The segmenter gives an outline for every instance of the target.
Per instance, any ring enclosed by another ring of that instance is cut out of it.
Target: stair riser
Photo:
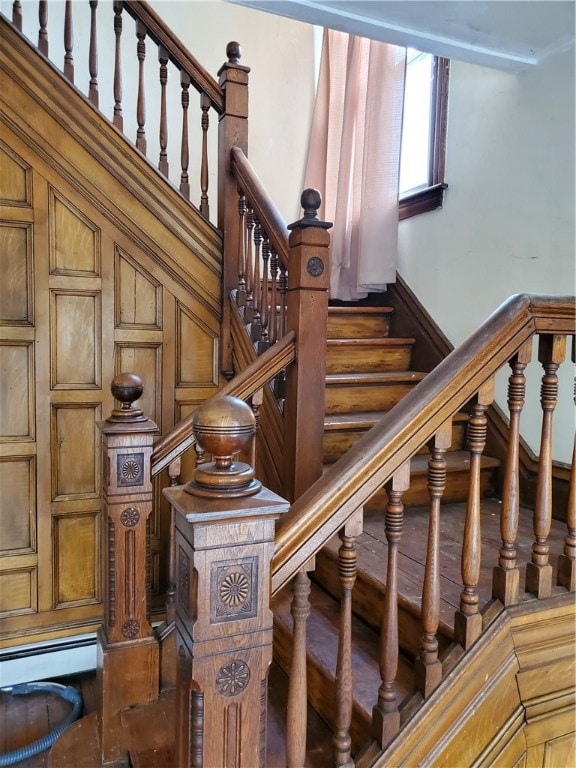
[[[390,323],[390,319],[388,315],[375,316],[371,315],[346,316],[334,314],[333,310],[330,310],[327,325],[327,339],[374,338],[383,338],[389,336]]]
[[[392,383],[383,385],[377,384],[356,386],[352,385],[346,386],[330,385],[326,386],[326,401],[325,410],[326,414],[388,411],[404,397],[415,385],[411,383]]]
[[[328,373],[364,373],[409,370],[411,362],[411,345],[397,346],[390,348],[375,345],[358,347],[350,346],[334,346],[329,344],[327,348],[326,369]]]
[[[348,429],[338,430],[332,429],[324,433],[323,445],[324,453],[324,464],[333,463],[339,459],[345,453],[367,432],[369,428],[353,430]],[[452,433],[452,445],[450,450],[460,450],[464,447],[465,433],[465,425],[462,423],[454,423]],[[423,454],[430,453],[426,445],[418,453]]]

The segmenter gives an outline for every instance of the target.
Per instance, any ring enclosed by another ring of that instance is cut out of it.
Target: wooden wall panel
[[[26,163],[3,142],[0,140],[0,204],[5,205],[14,205],[19,206],[30,205],[31,197],[31,167]]]
[[[100,293],[96,291],[51,290],[51,375],[52,389],[101,389],[101,320]]]
[[[34,366],[32,342],[24,343],[13,341],[2,341],[0,345],[0,379],[3,383],[0,395],[0,442],[34,440],[35,430]]]
[[[59,404],[53,406],[51,422],[51,448],[53,472],[52,497],[54,501],[76,498],[99,498],[101,491],[100,466],[100,433],[96,426],[101,417],[101,404],[88,404]]]
[[[99,602],[101,598],[99,559],[93,556],[98,549],[99,527],[99,513],[89,511],[84,513],[57,515],[53,516],[54,574],[54,608],[61,608],[65,606]]]
[[[36,551],[36,541],[35,456],[11,456],[0,458],[0,487],[2,491],[0,495],[0,550],[2,555],[11,555],[32,553]]]
[[[177,356],[178,364],[176,378],[176,386],[218,386],[218,347],[216,337],[188,312],[181,306],[177,306]]]
[[[85,276],[100,276],[100,252],[99,229],[70,202],[63,199],[56,190],[50,188],[49,209],[50,233],[50,273],[55,274]]]
[[[35,567],[26,567],[21,569],[7,570],[0,573],[0,617],[6,617],[10,615],[19,615],[29,613],[34,613],[37,609],[37,572]]]
[[[162,326],[162,293],[161,286],[142,267],[138,267],[129,256],[116,247],[116,283],[115,287],[116,309],[116,328],[138,328],[154,330],[160,330]]]
[[[94,119],[94,111],[72,90],[55,89],[54,72],[35,59],[31,65],[19,37],[10,38],[10,57],[0,48],[3,71],[11,87],[0,91],[0,229],[2,260],[0,267],[0,364],[3,373],[0,383],[0,449],[1,469],[12,484],[8,493],[2,483],[0,535],[10,548],[0,553],[0,585],[10,590],[0,637],[0,647],[96,630],[101,618],[101,543],[99,539],[101,460],[95,422],[107,416],[115,405],[109,387],[114,374],[131,370],[143,377],[145,392],[139,404],[164,432],[173,426],[181,399],[199,404],[219,388],[218,370],[214,366],[220,315],[221,237],[141,158],[131,155],[115,130]],[[161,612],[166,578],[169,511],[161,493],[166,473],[154,481],[155,508],[151,517],[151,583]],[[176,345],[176,306],[187,314]],[[185,386],[177,387],[176,371],[184,371]],[[183,365],[177,356],[181,349],[186,356]]]
[[[2,278],[0,282],[0,321],[5,325],[31,325],[33,321],[32,309],[33,305],[32,294],[32,228],[29,223],[9,222],[3,222],[0,228],[0,267]]]

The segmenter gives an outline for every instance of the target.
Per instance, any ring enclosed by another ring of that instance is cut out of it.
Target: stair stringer
[[[409,703],[405,710],[415,711],[391,745],[383,751],[374,744],[367,746],[357,760],[357,768],[373,768],[443,766],[472,766],[480,768],[499,765],[522,766],[524,757],[537,758],[533,765],[543,765],[544,750],[573,751],[575,734],[573,711],[576,694],[574,675],[576,640],[574,633],[576,607],[570,594],[562,594],[545,603],[532,601],[501,612],[474,646],[455,665],[429,699],[417,708],[417,702]],[[455,648],[451,653],[462,654],[462,650]],[[443,663],[450,662],[449,653]]]

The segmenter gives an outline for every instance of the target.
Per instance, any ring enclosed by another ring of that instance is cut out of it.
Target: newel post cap
[[[217,395],[204,403],[194,414],[192,422],[192,431],[200,447],[213,456],[214,461],[200,465],[196,468],[193,479],[186,485],[185,490],[192,495],[216,498],[239,497],[256,494],[261,488],[261,483],[255,479],[254,469],[246,463],[233,460],[235,455],[248,448],[254,438],[256,427],[255,417],[250,407],[243,401],[234,397]]]
[[[145,416],[141,408],[137,408],[133,404],[142,396],[144,389],[143,382],[140,376],[131,372],[124,372],[115,376],[111,383],[111,392],[115,399],[120,402],[120,407],[113,409],[109,417],[99,425],[103,432],[111,433],[116,431],[127,432],[154,432],[158,431],[157,425]]]

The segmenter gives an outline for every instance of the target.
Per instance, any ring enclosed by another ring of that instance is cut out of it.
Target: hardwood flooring
[[[5,754],[29,745],[48,734],[65,719],[71,710],[71,704],[54,693],[44,692],[35,692],[23,695],[16,695],[0,690],[0,753]],[[84,703],[84,715],[96,711],[97,694],[95,673],[88,673],[72,678],[56,678],[53,682],[74,686],[81,692]],[[21,768],[46,768],[48,764],[48,750],[14,764]]]

